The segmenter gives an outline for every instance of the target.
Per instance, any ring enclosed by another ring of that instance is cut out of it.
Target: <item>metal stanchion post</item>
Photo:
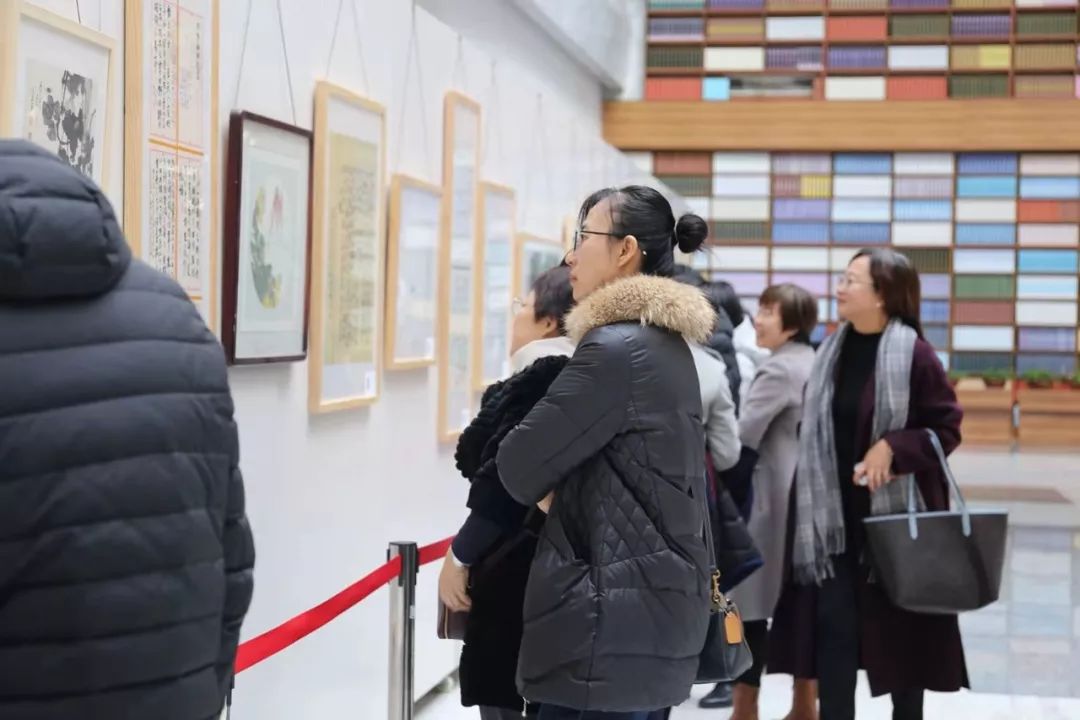
[[[413,720],[414,670],[415,591],[418,566],[418,549],[415,542],[392,542],[388,550],[388,560],[400,555],[402,568],[400,577],[390,586],[390,625],[388,714],[389,720]]]

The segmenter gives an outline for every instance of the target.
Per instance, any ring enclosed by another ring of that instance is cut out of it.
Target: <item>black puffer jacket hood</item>
[[[131,263],[131,252],[123,236],[112,208],[100,190],[90,181],[44,150],[26,141],[0,140],[3,182],[0,198],[0,299],[19,300],[39,300],[90,297],[103,294],[116,284]]]
[[[580,340],[575,354],[543,398],[501,445],[497,457],[500,479],[520,504],[533,505],[554,489],[556,498],[538,544],[526,594],[523,639],[518,672],[519,686],[526,699],[577,709],[621,712],[667,708],[686,700],[695,676],[709,616],[707,555],[703,538],[705,447],[697,373],[688,343],[706,340],[716,318],[705,297],[695,289],[671,280],[641,276],[620,280],[596,291],[572,312],[566,323],[571,339]]]
[[[217,720],[231,680],[241,622],[251,599],[254,550],[245,514],[237,435],[223,351],[179,285],[132,258],[109,204],[93,184],[49,154],[19,141],[0,143],[0,367],[6,382],[0,396],[0,717],[4,720],[118,720],[138,717],[159,720]]]

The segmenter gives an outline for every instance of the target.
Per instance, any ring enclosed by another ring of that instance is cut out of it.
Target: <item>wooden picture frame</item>
[[[472,419],[475,400],[472,364],[475,317],[474,303],[475,263],[474,254],[479,225],[479,185],[481,130],[481,107],[477,102],[456,92],[448,92],[444,100],[442,239],[440,246],[439,325],[437,337],[439,374],[437,431],[440,442],[452,443]]]
[[[441,229],[443,193],[440,186],[404,174],[395,174],[391,180],[387,247],[385,345],[385,367],[389,370],[414,370],[435,364],[439,301]]]
[[[236,111],[230,117],[226,176],[222,305],[222,337],[228,361],[234,365],[298,361],[306,359],[310,293],[312,132],[246,111]],[[248,175],[259,177],[258,186]],[[253,221],[257,218],[263,223],[262,229]]]
[[[199,308],[210,327],[220,329],[217,295],[219,265],[220,132],[218,125],[218,89],[220,0],[186,0],[156,7],[147,0],[125,0],[125,88],[124,232],[136,256],[176,280]],[[155,190],[171,185],[168,202],[155,201]]]
[[[519,298],[528,294],[536,277],[547,270],[559,265],[566,256],[562,244],[558,241],[528,233],[517,233],[515,242],[514,263],[514,295]]]
[[[123,109],[113,102],[113,86],[119,76],[116,42],[113,38],[22,0],[0,1],[0,137],[15,137],[27,139],[57,154],[68,164],[106,190],[111,179],[112,124],[118,116],[123,122]],[[73,138],[64,121],[79,116],[79,137]],[[27,108],[51,102],[55,113],[33,112]],[[56,40],[64,41],[65,56],[57,60],[61,50]]]
[[[475,262],[479,272],[474,283],[474,310],[475,314],[473,340],[473,382],[476,390],[481,391],[491,384],[510,375],[510,334],[512,321],[514,254],[516,219],[516,192],[507,186],[485,181],[479,184],[479,219],[480,229],[476,239]]]
[[[312,223],[313,228],[310,313],[309,412],[316,414],[362,407],[376,402],[380,394],[383,350],[383,289],[386,236],[386,138],[385,107],[335,84],[319,81],[315,93]]]

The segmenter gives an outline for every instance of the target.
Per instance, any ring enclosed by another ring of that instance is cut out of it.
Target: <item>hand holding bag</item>
[[[702,496],[705,537],[710,567],[710,600],[711,610],[704,648],[699,657],[699,664],[695,684],[733,682],[753,665],[753,657],[743,631],[743,625],[737,607],[720,589],[721,573],[717,568],[714,541],[706,492]]]
[[[917,512],[915,478],[909,479],[907,513],[866,518],[864,523],[875,575],[894,605],[912,612],[931,614],[954,614],[984,607],[998,600],[1004,561],[1008,519],[1008,512],[1000,510],[969,510],[949,465],[938,437],[932,430],[926,429],[959,511]]]

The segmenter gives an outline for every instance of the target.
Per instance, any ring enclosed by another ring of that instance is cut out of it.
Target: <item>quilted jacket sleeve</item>
[[[616,329],[608,327],[595,330],[585,336],[568,365],[524,419],[501,443],[497,458],[499,474],[509,494],[522,505],[531,506],[543,499],[567,473],[601,450],[623,426],[630,389],[630,358],[622,336]]]
[[[253,569],[255,558],[253,537],[245,513],[244,487],[240,469],[234,466],[230,474],[223,541],[226,578],[226,593],[221,633],[221,642],[217,670],[222,698],[231,689],[233,670],[242,622],[250,604],[253,592]]]

